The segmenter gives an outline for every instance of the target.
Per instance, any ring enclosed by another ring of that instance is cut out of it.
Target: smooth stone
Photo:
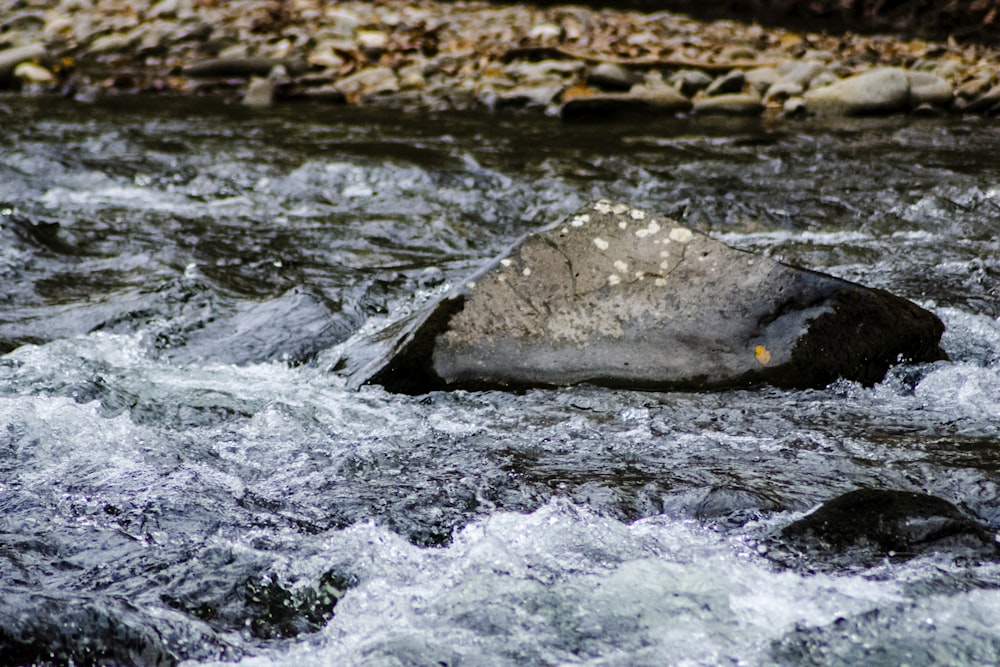
[[[275,85],[271,77],[263,78],[255,78],[251,79],[247,90],[242,101],[244,105],[252,107],[263,108],[272,106],[274,101]]]
[[[705,115],[727,115],[746,116],[760,114],[764,107],[760,97],[755,94],[748,94],[738,93],[712,96],[697,100],[693,106],[693,110],[696,114]]]
[[[401,73],[399,80],[399,86],[401,90],[421,90],[427,87],[427,82],[422,73],[422,68],[417,68]]]
[[[587,75],[587,80],[590,84],[606,90],[627,91],[634,85],[642,80],[636,73],[620,65],[612,63],[601,63],[591,68]]]
[[[343,38],[348,38],[352,37],[361,24],[360,19],[355,15],[346,11],[333,9],[327,9],[324,15],[323,25],[332,36]]]
[[[937,63],[930,71],[938,76],[947,80],[952,79],[963,71],[963,67],[961,63],[952,60]]]
[[[910,95],[909,79],[904,71],[898,68],[877,68],[865,73],[819,88],[809,90],[804,96],[810,112],[822,115],[854,115],[885,114],[907,110],[909,105]]]
[[[954,92],[951,85],[942,78],[934,74],[926,72],[911,71],[907,73],[910,85],[910,104],[914,107],[925,105],[944,107],[950,105],[954,98]]]
[[[14,69],[14,77],[21,81],[22,85],[30,85],[34,84],[43,85],[51,84],[55,82],[55,78],[52,73],[42,66],[29,62],[23,62]]]
[[[126,33],[117,33],[101,36],[93,40],[87,48],[87,53],[91,55],[98,55],[123,52],[128,50],[137,43],[138,43],[143,36],[144,30],[139,29]]]
[[[828,70],[824,70],[811,79],[808,86],[810,90],[820,88],[834,84],[841,80],[835,74]]]
[[[984,93],[970,102],[963,110],[970,113],[977,113],[988,112],[1000,103],[1000,84],[988,90]]]
[[[792,97],[787,99],[782,106],[782,116],[789,118],[800,118],[806,116],[808,112],[805,101],[800,97]]]
[[[637,389],[715,389],[769,384],[785,387],[822,387],[841,377],[870,385],[881,380],[888,368],[903,359],[923,362],[945,358],[938,344],[944,328],[937,316],[900,297],[826,275],[785,265],[761,255],[734,249],[665,217],[601,199],[560,222],[527,236],[448,294],[378,332],[349,341],[338,367],[350,388],[373,382],[395,392],[418,393],[441,389],[516,389],[588,383]]]
[[[810,49],[805,52],[801,57],[802,60],[807,61],[816,61],[824,63],[832,63],[836,58],[835,54],[831,51]]]
[[[347,97],[358,96],[369,96],[397,92],[399,88],[398,77],[390,67],[370,67],[361,70],[336,82],[333,86]]]
[[[778,81],[795,83],[800,85],[804,88],[808,86],[814,77],[826,70],[826,66],[822,63],[817,61],[810,61],[796,60],[783,62],[777,69],[780,76]]]
[[[693,97],[697,92],[706,88],[713,82],[713,78],[705,72],[698,70],[682,70],[669,77],[667,83],[676,89],[686,97]]]
[[[303,97],[320,102],[332,104],[342,104],[346,102],[346,98],[343,92],[337,89],[332,85],[322,85],[305,89],[301,94]]]
[[[644,115],[655,116],[686,111],[691,108],[691,101],[673,88],[668,87],[653,89],[637,88],[628,93],[609,93],[573,98],[563,103],[560,109],[560,117],[566,120],[606,117],[620,115]]]
[[[745,74],[745,80],[752,90],[756,90],[760,95],[764,95],[780,78],[777,69],[772,67],[761,67],[748,70]]]
[[[993,531],[969,517],[948,501],[931,495],[894,490],[860,489],[842,495],[824,503],[815,511],[783,529],[782,536],[790,545],[812,556],[837,563],[838,557],[846,555],[851,566],[870,566],[889,558],[904,560],[929,552],[948,552],[992,559],[1000,558],[1000,549]]]
[[[35,61],[45,58],[48,54],[45,45],[41,43],[34,43],[23,46],[7,49],[0,51],[0,83],[8,81],[16,67],[24,62]]]
[[[495,106],[500,107],[513,107],[546,106],[554,102],[562,90],[562,86],[538,86],[534,87],[517,87],[498,94]]]
[[[992,84],[993,76],[986,74],[980,74],[965,82],[958,86],[956,91],[958,96],[970,99],[976,98],[990,90]]]
[[[580,61],[544,60],[536,63],[524,63],[520,62],[509,65],[505,68],[505,74],[523,82],[535,81],[549,79],[555,76],[560,78],[578,73],[585,68],[585,63]]]
[[[770,87],[763,99],[764,103],[766,104],[772,101],[783,101],[789,98],[802,95],[804,91],[803,86],[797,83],[790,81],[779,81]]]
[[[344,59],[331,50],[318,50],[311,52],[307,58],[307,62],[312,66],[328,68],[339,68],[345,63]]]
[[[745,76],[743,71],[739,70],[732,70],[726,74],[717,78],[707,87],[705,92],[709,96],[713,96],[733,94],[742,92],[745,81]]]
[[[993,79],[992,75],[986,74],[980,74],[963,83],[955,91],[959,97],[963,97],[967,99],[973,99],[981,95],[990,89],[993,85]]]
[[[558,39],[562,34],[562,28],[558,25],[551,23],[542,23],[533,27],[529,32],[528,38],[546,41]]]
[[[735,45],[724,48],[719,54],[719,58],[724,61],[745,60],[754,60],[757,56],[757,52],[752,47],[744,45]]]

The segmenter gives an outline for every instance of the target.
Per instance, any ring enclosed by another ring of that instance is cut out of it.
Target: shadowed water
[[[676,119],[647,125],[569,125],[531,116],[417,116],[299,105],[257,114],[207,101],[140,101],[104,106],[10,99],[0,101],[0,365],[0,663],[195,664],[239,660],[252,665],[461,664],[995,664],[1000,658],[1000,565],[943,552],[869,567],[803,561],[789,569],[770,556],[781,530],[821,502],[858,487],[920,491],[946,499],[995,530],[1000,526],[1000,167],[1000,126],[992,121],[862,120],[836,125]],[[556,391],[390,395],[377,386],[350,393],[332,372],[341,342],[434,296],[520,236],[600,196],[667,213],[726,242],[901,294],[933,310],[945,321],[948,362],[898,366],[875,388],[841,382],[821,390],[648,393],[581,387]]]

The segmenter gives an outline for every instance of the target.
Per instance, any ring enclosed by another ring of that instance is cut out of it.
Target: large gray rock
[[[907,300],[823,274],[787,266],[760,255],[734,249],[660,215],[603,200],[587,206],[564,221],[528,236],[446,297],[385,330],[349,344],[339,367],[352,387],[374,382],[394,391],[415,393],[444,388],[515,388],[592,383],[617,387],[702,389],[746,386],[764,383],[793,387],[823,386],[840,377],[874,384],[901,358],[922,361],[944,358],[937,344],[944,329],[938,318]]]
[[[905,71],[901,69],[884,67],[871,70],[862,74],[845,79],[824,87],[810,89],[805,95],[806,104],[810,111],[822,115],[853,115],[884,114],[908,110],[910,102],[910,81]]]

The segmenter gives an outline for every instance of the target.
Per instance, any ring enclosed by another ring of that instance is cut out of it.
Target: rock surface
[[[645,89],[641,86],[636,86],[634,90],[628,93],[607,93],[573,98],[564,102],[560,109],[560,116],[566,120],[588,119],[622,115],[646,115],[651,116],[669,114],[689,110],[692,106],[690,100],[671,87],[665,87],[652,90]]]
[[[976,557],[995,559],[1000,557],[1000,549],[993,531],[970,518],[948,501],[927,494],[891,490],[859,489],[840,496],[823,504],[819,509],[785,528],[781,533],[788,543],[806,553],[836,564],[839,556],[847,556],[847,560],[854,565],[872,565],[887,557],[901,560],[936,551],[971,554]]]
[[[910,98],[910,81],[905,71],[897,68],[877,68],[867,72],[823,87],[811,89],[804,95],[809,111],[823,115],[857,115],[889,113],[908,110]]]
[[[393,391],[417,393],[446,388],[520,388],[585,383],[634,388],[706,389],[770,384],[792,387],[821,387],[840,377],[867,383],[876,383],[899,358],[924,361],[944,358],[937,344],[944,328],[936,316],[899,297],[732,248],[659,215],[602,199],[559,223],[528,236],[449,295],[371,337],[356,339],[346,350],[339,368],[353,387],[372,382]]]

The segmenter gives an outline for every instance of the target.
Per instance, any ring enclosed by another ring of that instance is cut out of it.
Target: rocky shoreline
[[[988,45],[896,39],[892,37],[803,33],[731,21],[701,22],[670,12],[646,13],[567,6],[498,5],[479,2],[440,3],[432,0],[333,3],[322,0],[126,0],[23,0],[5,11],[0,23],[0,90],[24,95],[61,95],[85,102],[122,94],[223,95],[257,108],[300,99],[336,104],[395,106],[406,110],[533,109],[566,119],[687,114],[759,115],[978,114],[1000,114],[1000,48]]]

